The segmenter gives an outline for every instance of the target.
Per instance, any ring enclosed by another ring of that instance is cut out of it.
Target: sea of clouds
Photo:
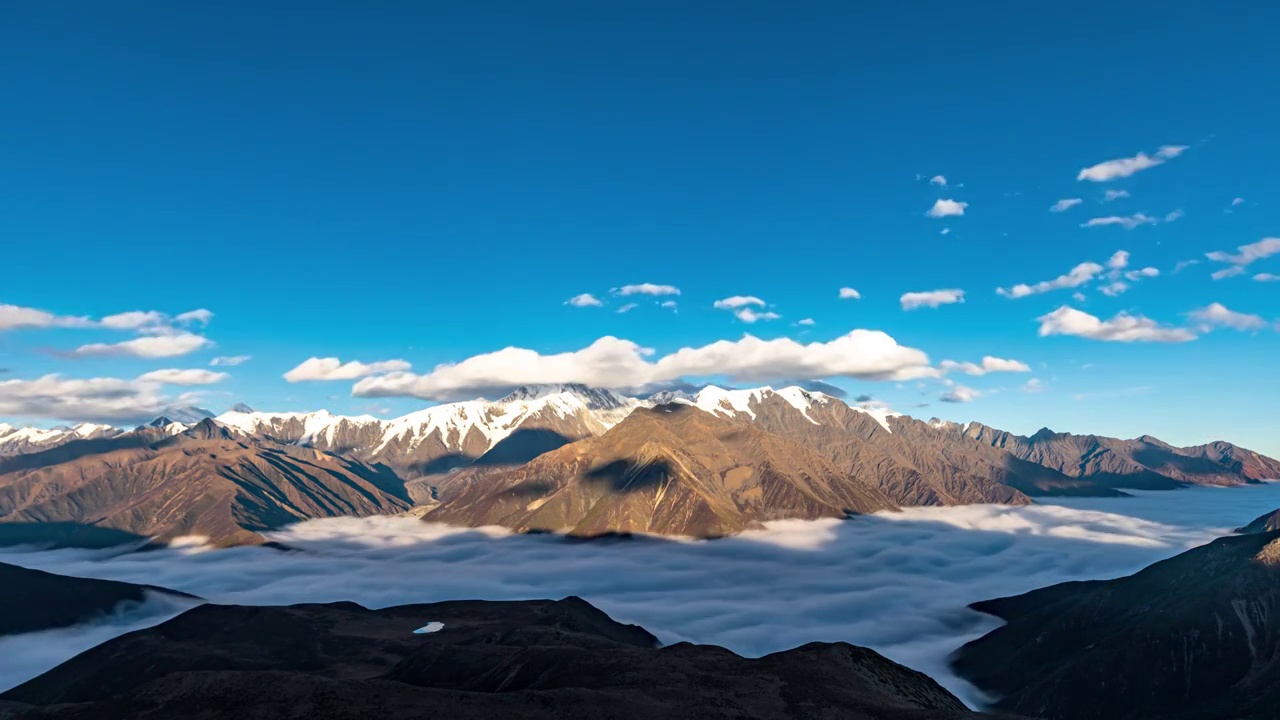
[[[977,691],[952,673],[946,659],[957,647],[997,626],[998,621],[965,608],[970,602],[1019,593],[1061,581],[1122,576],[1223,534],[1280,505],[1280,482],[1241,488],[1196,488],[1115,499],[1066,499],[1025,507],[984,505],[949,508],[921,508],[842,521],[784,521],[731,538],[713,541],[677,541],[653,538],[582,542],[549,535],[514,535],[495,529],[464,529],[428,524],[409,518],[330,519],[301,523],[272,535],[297,553],[256,547],[216,550],[190,544],[149,552],[0,548],[0,561],[71,575],[114,579],[173,588],[221,603],[266,604],[351,600],[373,607],[456,599],[509,599],[583,597],[621,621],[640,624],[668,643],[683,640],[722,645],[744,655],[757,656],[815,641],[845,641],[871,648],[930,675],[971,704],[983,702]],[[62,630],[0,638],[0,689],[11,687],[113,636],[169,618],[187,606],[171,600],[155,599],[96,623]]]

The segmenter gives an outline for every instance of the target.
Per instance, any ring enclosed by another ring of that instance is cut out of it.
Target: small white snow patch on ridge
[[[430,634],[438,632],[444,628],[444,624],[441,622],[437,622],[433,621],[413,631],[414,634]]]

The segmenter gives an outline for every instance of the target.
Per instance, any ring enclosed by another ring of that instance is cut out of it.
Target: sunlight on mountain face
[[[626,540],[582,542],[551,535],[514,535],[505,530],[452,528],[403,517],[341,518],[306,522],[271,535],[296,553],[251,546],[212,551],[189,545],[142,553],[78,550],[2,551],[0,560],[60,573],[157,585],[191,593],[219,603],[270,604],[351,600],[369,607],[459,599],[523,599],[580,595],[622,622],[640,624],[668,643],[684,640],[722,645],[744,655],[761,655],[818,640],[866,645],[930,675],[972,704],[980,698],[946,666],[949,653],[998,625],[995,620],[966,609],[970,602],[1019,593],[1061,581],[1122,576],[1208,540],[1280,505],[1280,483],[1229,489],[1196,488],[1117,499],[1074,499],[1024,507],[978,506],[923,508],[840,521],[779,521],[764,529],[717,541],[688,541],[643,537]],[[148,619],[130,618],[0,642],[7,667],[0,684],[10,686],[108,638],[170,616],[173,609],[156,607]]]

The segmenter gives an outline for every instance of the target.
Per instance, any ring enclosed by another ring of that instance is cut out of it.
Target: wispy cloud
[[[590,293],[582,293],[567,300],[564,304],[576,307],[598,307],[603,306],[603,302]]]
[[[1110,202],[1118,199],[1129,198],[1130,194],[1127,190],[1119,189],[1107,189],[1104,194],[1104,202]]]
[[[1267,327],[1268,323],[1261,316],[1233,311],[1222,304],[1215,302],[1187,314],[1193,321],[1197,322],[1204,333],[1216,327],[1225,327],[1238,330],[1259,330]]]
[[[368,363],[356,361],[342,362],[339,358],[333,357],[323,358],[311,357],[283,375],[284,379],[291,383],[317,381],[349,380],[382,374],[407,371],[411,369],[411,363],[398,359]]]
[[[980,376],[995,372],[1030,372],[1030,368],[1027,364],[1020,361],[1000,358],[991,356],[985,356],[980,364],[969,362],[960,362],[945,360],[939,363],[939,368],[945,372],[959,371],[972,376]]]
[[[1216,280],[1243,274],[1246,267],[1254,262],[1280,253],[1280,238],[1268,237],[1254,243],[1239,246],[1236,253],[1217,251],[1206,253],[1206,257],[1210,260],[1231,265],[1231,267],[1214,272],[1211,276]]]
[[[1154,155],[1148,155],[1142,152],[1132,157],[1114,159],[1081,169],[1076,180],[1086,180],[1096,182],[1105,182],[1130,176],[1140,171],[1161,165],[1169,160],[1177,157],[1186,150],[1188,146],[1177,146],[1168,145],[1160,147]]]
[[[1059,213],[1063,212],[1082,203],[1084,201],[1080,198],[1067,198],[1058,200],[1056,203],[1049,208],[1049,212]]]
[[[640,294],[653,296],[680,295],[681,293],[680,289],[672,285],[668,285],[649,283],[642,283],[638,284],[625,285],[612,291],[616,294],[622,296],[628,296]]]
[[[960,303],[964,302],[965,291],[958,289],[939,289],[941,290],[911,292],[905,293],[899,298],[903,310],[913,310],[923,307],[936,308],[942,305]]]
[[[861,294],[856,289],[848,287],[843,287],[839,289],[838,294],[839,299],[861,299]]]
[[[209,364],[212,366],[238,366],[252,359],[251,355],[240,355],[236,356],[221,356],[213,358]]]

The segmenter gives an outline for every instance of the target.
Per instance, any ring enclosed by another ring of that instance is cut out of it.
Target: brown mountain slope
[[[423,516],[423,520],[475,526],[502,525],[518,530],[552,530],[586,535],[633,531],[708,537],[736,532],[772,519],[835,517],[895,508],[896,504],[877,488],[841,471],[809,447],[744,423],[718,417],[686,405],[667,405],[652,409],[640,409],[599,437],[582,440],[544,454],[520,467],[464,470],[452,480],[463,488],[449,496],[448,501]]]
[[[986,444],[1006,450],[1018,458],[1060,471],[1067,475],[1115,488],[1152,489],[1173,489],[1187,484],[1206,485],[1236,485],[1280,477],[1280,462],[1225,442],[1185,448],[1175,447],[1149,436],[1126,440],[1093,435],[1073,435],[1044,429],[1029,437],[1015,435],[976,423],[970,423],[962,433]]]
[[[936,720],[979,717],[927,676],[897,664],[868,649],[841,643],[815,643],[753,660],[721,648],[685,643],[659,648],[652,634],[637,626],[620,624],[578,597],[556,601],[483,602],[460,601],[369,610],[353,603],[280,607],[201,606],[153,628],[117,637],[0,696],[0,714],[7,702],[11,718],[114,719],[199,717],[204,719],[289,718],[406,720],[412,718],[547,720],[687,720]],[[443,625],[430,634],[414,634],[431,621]]]
[[[1122,720],[1159,719],[1275,718],[1280,704],[1280,532],[1224,537],[1118,580],[1067,583],[1037,590],[1024,595],[979,603],[972,607],[1006,620],[1008,624],[961,648],[953,662],[959,674],[1001,699],[995,705],[1003,710],[1056,720],[1093,719]]]
[[[1030,495],[1117,495],[1121,493],[1014,458],[1008,453],[954,433],[948,433],[906,416],[889,417],[886,427],[869,414],[823,394],[789,388],[781,392],[765,391],[753,394],[743,411],[725,406],[719,412],[809,445],[840,469],[876,486],[902,505],[953,505],[975,503],[1027,504]]]
[[[235,437],[227,430],[207,420],[180,435],[140,445],[136,436],[122,435],[116,448],[95,444],[83,452],[73,442],[44,454],[20,456],[22,466],[0,474],[0,523],[76,525],[97,529],[111,529],[162,540],[187,535],[207,536],[214,544],[226,545],[261,542],[260,532],[310,518],[397,512],[410,507],[401,482],[389,472],[315,450]]]

